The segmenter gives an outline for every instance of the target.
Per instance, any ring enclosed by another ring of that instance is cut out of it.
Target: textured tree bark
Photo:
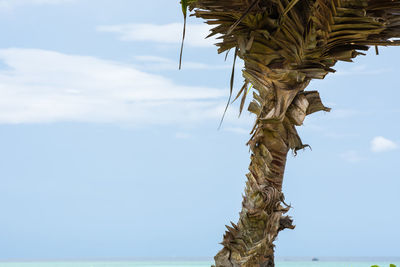
[[[255,101],[249,106],[249,110],[257,115],[257,120],[249,144],[251,151],[251,157],[244,198],[242,204],[242,209],[238,223],[227,226],[228,230],[225,234],[222,244],[224,248],[215,256],[216,267],[274,267],[274,242],[279,232],[287,228],[294,229],[293,220],[284,214],[291,208],[284,201],[284,196],[282,192],[282,186],[287,155],[291,148],[294,152],[307,146],[302,144],[295,127],[301,125],[307,115],[321,110],[330,111],[321,104],[318,92],[313,91],[305,93],[304,89],[308,82],[296,85],[294,90],[284,90],[271,86],[267,88],[259,88],[255,90],[262,95],[262,91],[269,91],[264,98],[255,95]]]
[[[287,135],[284,123],[262,123],[258,126],[261,130],[258,136],[258,139],[252,149],[251,162],[249,168],[250,172],[247,175],[248,180],[246,186],[240,217],[238,224],[228,228],[223,241],[224,248],[215,256],[216,267],[240,266],[247,267],[259,266],[266,267],[270,267],[274,266],[274,248],[273,241],[277,238],[278,232],[286,228],[294,228],[290,217],[283,217],[283,214],[287,212],[288,208],[281,205],[284,199],[283,195],[281,191],[287,154],[289,150]]]

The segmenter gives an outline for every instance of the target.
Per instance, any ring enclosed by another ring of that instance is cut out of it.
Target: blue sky
[[[245,112],[239,120],[237,106],[231,106],[221,130],[216,130],[227,99],[231,61],[216,53],[212,40],[202,40],[209,28],[190,17],[182,71],[177,71],[182,19],[178,1],[82,0],[0,0],[0,136],[0,259],[51,259],[163,257],[211,257],[219,250],[225,223],[237,221],[250,153],[245,145],[254,118]],[[277,256],[398,256],[400,184],[399,90],[398,85],[400,50],[396,48],[381,48],[379,57],[372,52],[353,63],[341,63],[336,66],[337,73],[310,85],[309,89],[320,91],[325,104],[333,108],[332,112],[312,115],[299,130],[304,142],[313,148],[289,157],[284,187],[287,202],[292,203],[297,230],[281,232],[277,245]],[[239,62],[235,85],[242,81]]]

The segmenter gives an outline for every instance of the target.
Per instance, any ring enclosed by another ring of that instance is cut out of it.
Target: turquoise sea
[[[210,267],[212,262],[198,261],[162,262],[141,261],[125,262],[94,262],[87,261],[83,262],[0,262],[0,267]],[[334,262],[320,261],[314,262],[310,261],[306,262],[289,261],[285,262],[277,262],[276,267],[369,267],[376,264],[382,267],[389,267],[389,264],[392,263],[399,267],[400,267],[400,262],[352,262]]]

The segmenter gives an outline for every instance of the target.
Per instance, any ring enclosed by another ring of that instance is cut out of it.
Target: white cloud
[[[33,5],[52,4],[59,4],[71,2],[75,1],[77,0],[0,0],[0,9],[11,9],[18,6],[27,5]]]
[[[398,145],[394,142],[381,136],[378,136],[374,138],[373,139],[371,142],[371,150],[374,152],[383,152],[395,150],[398,148]]]
[[[63,121],[128,123],[133,125],[175,123],[194,123],[204,120],[214,119],[216,123],[223,112],[228,90],[221,90],[210,88],[178,85],[171,80],[158,75],[148,74],[131,66],[92,57],[69,55],[51,51],[28,49],[6,49],[0,51],[0,60],[7,67],[0,70],[0,123],[34,123]]]
[[[350,150],[341,154],[340,157],[346,161],[352,163],[357,163],[362,161],[366,159],[366,158],[361,155],[356,151],[352,150]]]
[[[328,130],[325,134],[325,136],[326,136],[333,139],[343,139],[356,138],[360,136],[359,134],[351,133],[340,133],[329,131]]]
[[[335,75],[344,76],[350,76],[374,75],[378,75],[390,72],[392,71],[392,69],[388,69],[380,68],[381,69],[374,68],[370,68],[366,65],[357,65],[347,69],[338,69]]]
[[[137,68],[144,70],[152,71],[169,70],[178,70],[178,60],[172,60],[167,58],[155,56],[144,55],[142,56],[136,56],[135,59],[141,63]],[[206,70],[225,69],[229,69],[233,67],[229,64],[221,65],[214,65],[196,62],[190,62],[185,61],[182,67],[186,70],[190,69],[193,70]]]
[[[224,128],[221,128],[225,131],[226,131],[242,135],[249,135],[251,130],[250,128],[248,129],[241,127],[228,127]]]
[[[180,139],[190,139],[192,136],[188,133],[182,132],[178,132],[175,134],[175,138]]]
[[[352,109],[337,109],[333,108],[329,114],[330,117],[333,118],[337,119],[348,118],[364,114],[361,111]]]
[[[118,25],[98,26],[97,29],[100,32],[106,32],[118,34],[120,40],[127,41],[137,41],[152,42],[166,44],[180,44],[182,36],[183,24],[179,23],[171,23],[169,24],[160,25],[150,24],[126,24]],[[185,45],[197,47],[209,47],[218,41],[214,38],[204,39],[209,34],[210,26],[206,24],[188,24],[186,32]]]

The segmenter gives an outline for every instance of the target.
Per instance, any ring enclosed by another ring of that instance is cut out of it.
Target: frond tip
[[[181,69],[182,65],[182,61],[184,44],[185,37],[186,33],[186,29],[187,13],[190,5],[195,3],[198,0],[181,0],[181,6],[184,19],[183,31],[182,38],[180,53],[179,65],[179,69]]]

